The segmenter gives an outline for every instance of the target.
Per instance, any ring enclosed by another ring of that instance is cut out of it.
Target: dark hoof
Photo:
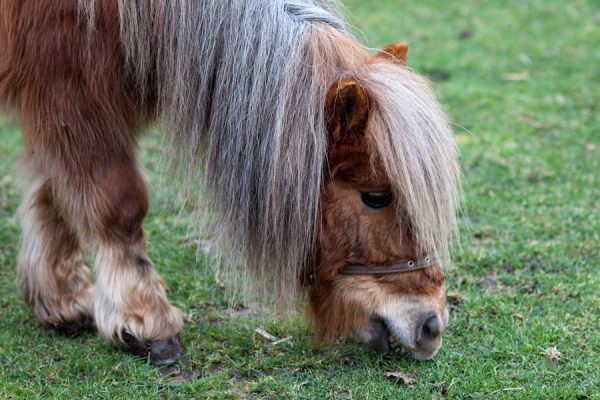
[[[84,316],[78,320],[70,321],[63,321],[56,323],[49,323],[45,325],[48,330],[49,337],[50,336],[60,335],[72,338],[80,335],[86,333],[96,333],[97,329],[93,317],[89,316]]]
[[[163,365],[175,362],[181,358],[183,350],[181,344],[180,339],[178,335],[165,340],[141,343],[130,334],[125,331],[122,335],[124,343],[123,350],[141,358],[149,359],[152,364],[157,365]]]

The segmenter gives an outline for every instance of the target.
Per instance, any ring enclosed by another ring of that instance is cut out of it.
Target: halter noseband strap
[[[375,265],[370,267],[366,265],[358,264],[353,264],[345,265],[339,272],[343,274],[352,274],[375,275],[393,274],[400,273],[410,272],[428,268],[438,263],[436,256],[425,256],[426,257],[417,260],[407,259],[401,259],[390,265]]]

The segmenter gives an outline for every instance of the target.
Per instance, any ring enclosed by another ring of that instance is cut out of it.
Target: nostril
[[[434,338],[441,334],[442,330],[442,326],[440,320],[437,316],[432,316],[425,321],[421,329],[423,338],[429,339]]]

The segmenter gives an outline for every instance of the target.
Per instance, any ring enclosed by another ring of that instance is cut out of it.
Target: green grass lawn
[[[160,370],[114,349],[96,334],[76,338],[50,337],[39,327],[14,285],[19,231],[15,213],[20,199],[13,167],[22,145],[18,127],[4,120],[0,124],[0,398],[129,399],[249,398],[290,399],[354,398],[358,399],[447,398],[600,399],[600,41],[600,3],[596,0],[525,0],[440,2],[436,1],[346,0],[353,25],[364,33],[370,47],[382,47],[393,41],[409,41],[409,67],[433,80],[439,97],[455,126],[456,138],[461,149],[466,198],[465,213],[461,220],[461,246],[447,272],[450,321],[441,350],[432,361],[417,362],[399,350],[379,357],[352,338],[329,347],[316,345],[301,315],[278,318],[257,308],[228,310],[228,300],[213,276],[201,274],[184,219],[176,216],[168,195],[157,194],[145,225],[150,235],[148,250],[169,288],[171,301],[183,310],[186,325],[182,336],[192,368],[199,376],[184,383],[163,378]],[[152,133],[143,139],[141,155],[157,189],[167,178],[157,174],[160,143]],[[274,347],[254,331],[258,327],[288,341]],[[386,378],[387,372],[402,372],[415,381],[409,385],[399,378]]]

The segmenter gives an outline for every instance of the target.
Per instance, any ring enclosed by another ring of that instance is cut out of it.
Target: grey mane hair
[[[197,224],[201,235],[212,240],[224,256],[222,276],[228,277],[247,295],[266,295],[285,308],[298,293],[300,277],[313,258],[327,142],[327,130],[324,101],[331,84],[342,76],[353,78],[374,93],[378,109],[370,124],[379,154],[399,196],[407,203],[397,212],[402,216],[408,215],[417,230],[415,240],[423,240],[424,248],[445,247],[454,228],[453,206],[456,195],[451,186],[457,183],[456,153],[448,126],[434,98],[421,80],[405,69],[369,62],[370,55],[347,31],[343,22],[336,16],[337,2],[324,0],[223,0],[219,1],[159,0],[119,0],[122,42],[140,91],[141,102],[155,94],[165,137],[170,145],[169,165],[184,177],[188,187],[196,187],[192,182],[200,181],[200,197],[205,200],[199,210],[209,218]],[[79,0],[82,15],[93,22],[94,0]]]
[[[333,2],[321,1],[315,0],[311,1],[293,0],[288,0],[284,5],[286,11],[293,17],[297,18],[299,21],[315,23],[324,23],[342,32],[346,31],[345,23],[334,14]],[[338,7],[340,6],[336,3],[335,3]]]

